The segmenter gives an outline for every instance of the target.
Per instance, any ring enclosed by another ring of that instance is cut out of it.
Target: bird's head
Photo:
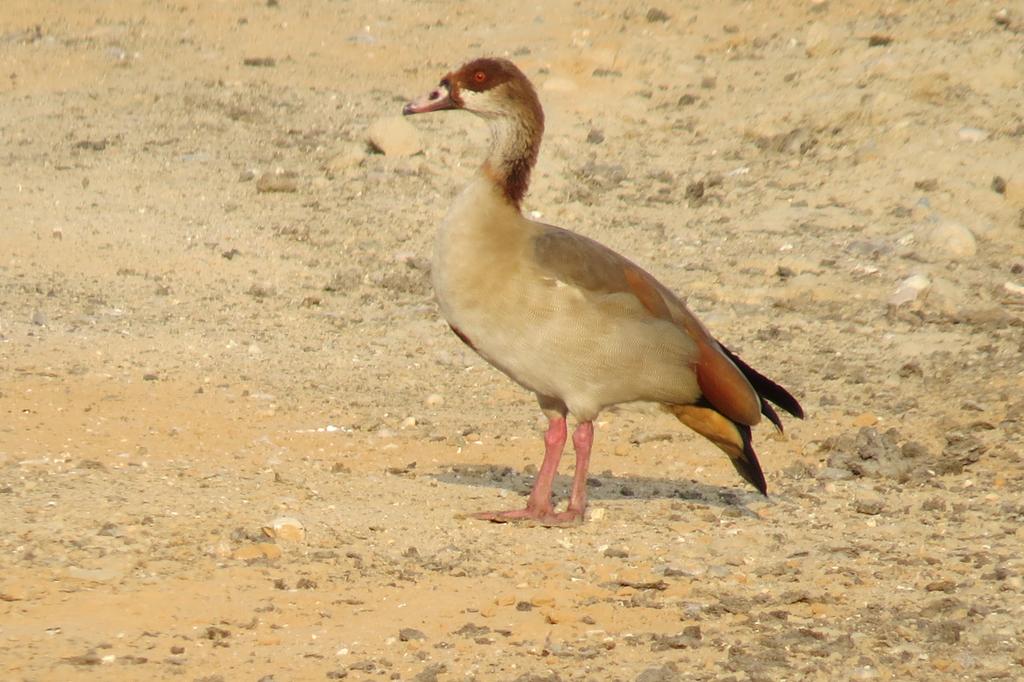
[[[519,117],[525,112],[542,121],[543,116],[535,91],[526,76],[509,60],[498,58],[480,58],[471,61],[444,76],[437,87],[425,95],[411,101],[404,106],[403,115],[410,115],[452,109],[463,109],[486,118],[508,116]]]

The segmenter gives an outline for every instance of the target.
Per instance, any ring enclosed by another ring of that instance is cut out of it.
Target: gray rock
[[[879,515],[885,508],[885,503],[882,497],[874,493],[869,493],[865,492],[857,495],[853,503],[855,511],[862,514],[871,515]]]
[[[413,682],[437,682],[439,674],[446,672],[447,668],[445,664],[441,663],[435,663],[428,666],[423,670],[418,673],[412,678]]]
[[[422,640],[426,639],[426,635],[420,630],[413,628],[402,628],[399,632],[399,640],[405,642],[415,640]]]
[[[671,649],[678,649],[693,648],[701,646],[702,635],[699,626],[688,626],[682,633],[671,635],[655,635],[651,644],[651,650],[656,652]]]
[[[460,628],[454,631],[453,634],[473,638],[479,637],[487,634],[491,632],[490,627],[477,625],[473,623],[466,623]]]
[[[863,427],[857,431],[849,431],[838,436],[828,438],[821,447],[828,455],[826,467],[818,472],[818,478],[839,480],[845,477],[838,472],[847,471],[856,477],[875,478],[890,478],[902,481],[927,477],[928,467],[934,463],[934,459],[927,450],[915,442],[900,446],[900,435],[894,428],[883,433],[871,427]]]
[[[674,682],[680,678],[680,673],[678,668],[675,663],[668,663],[661,666],[649,668],[644,670],[635,678],[635,682]]]
[[[256,184],[256,188],[259,193],[293,193],[297,191],[298,187],[297,181],[294,174],[285,172],[275,172],[271,173],[265,173],[259,177]]]

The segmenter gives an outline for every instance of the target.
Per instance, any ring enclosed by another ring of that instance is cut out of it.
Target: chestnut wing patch
[[[535,255],[542,267],[560,280],[584,290],[595,293],[631,293],[652,317],[672,321],[694,341],[700,353],[693,368],[703,395],[711,406],[730,419],[741,424],[752,425],[760,421],[761,401],[744,374],[724,352],[718,343],[682,302],[639,266],[591,239],[559,228],[544,226],[544,231],[535,239]]]

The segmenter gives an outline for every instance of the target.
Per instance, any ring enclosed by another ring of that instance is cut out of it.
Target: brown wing
[[[726,417],[742,424],[753,425],[759,422],[761,411],[760,399],[745,376],[727,356],[717,342],[681,300],[640,267],[599,243],[576,233],[550,226],[544,226],[534,242],[536,261],[554,277],[568,284],[593,293],[628,293],[633,295],[652,317],[671,321],[694,341],[699,351],[699,356],[693,367],[701,390],[708,403]]]

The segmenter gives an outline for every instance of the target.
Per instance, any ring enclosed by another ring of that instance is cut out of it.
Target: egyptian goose
[[[768,401],[799,418],[803,409],[788,391],[754,370],[717,341],[679,298],[633,262],[585,236],[525,218],[520,209],[544,130],[544,115],[537,96],[527,77],[509,60],[482,57],[444,76],[435,90],[405,105],[403,115],[462,108],[487,120],[491,133],[490,150],[477,176],[453,203],[437,234],[432,265],[433,284],[442,313],[456,335],[483,358],[535,395],[548,420],[543,461],[524,510],[476,513],[477,518],[500,522],[524,519],[550,526],[582,522],[587,504],[586,481],[594,433],[593,421],[605,407],[632,401],[656,402],[726,453],[740,476],[766,495],[766,482],[751,442],[751,428],[764,415],[781,430],[781,421]],[[577,423],[573,436],[576,465],[567,509],[557,513],[552,503],[552,486],[567,437],[567,416],[571,412]]]

